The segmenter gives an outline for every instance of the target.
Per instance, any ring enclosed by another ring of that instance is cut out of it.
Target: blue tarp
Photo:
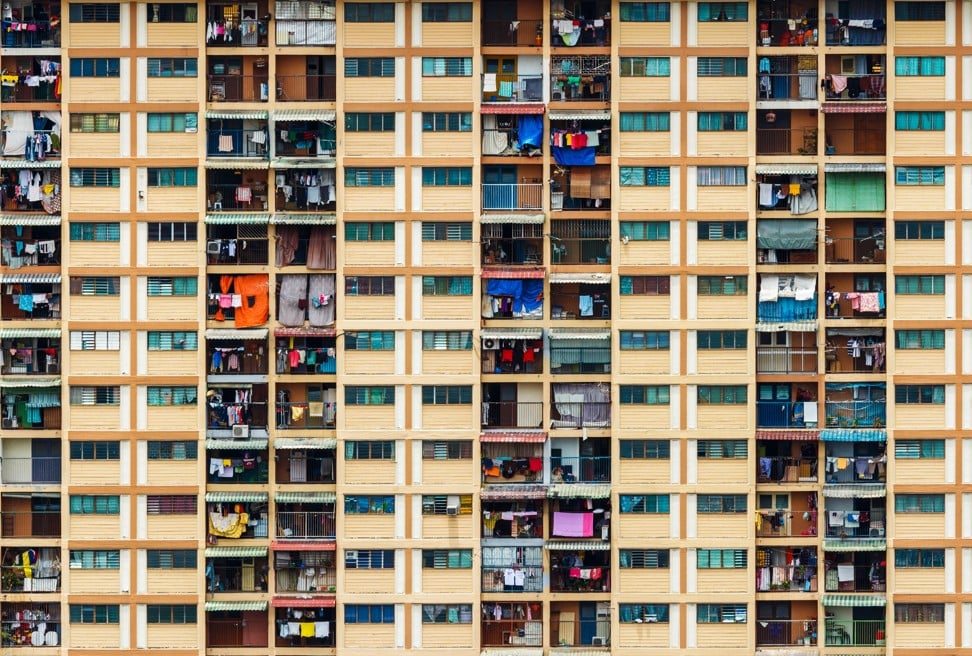
[[[553,145],[552,149],[555,162],[559,165],[564,166],[591,166],[595,165],[595,147],[587,147],[576,149],[554,146]]]
[[[513,298],[513,311],[517,313],[530,313],[542,307],[543,285],[543,279],[488,279],[486,293],[491,296],[509,296]]]
[[[518,138],[520,147],[529,146],[540,148],[542,144],[543,132],[543,117],[540,115],[520,115],[518,123]]]

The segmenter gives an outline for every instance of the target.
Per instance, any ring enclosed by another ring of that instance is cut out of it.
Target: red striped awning
[[[757,430],[755,436],[757,440],[777,440],[800,441],[819,441],[820,431],[815,429],[780,429],[778,430]]]
[[[486,114],[509,115],[529,115],[544,114],[545,108],[543,103],[485,103],[481,105],[481,113]]]
[[[503,266],[499,267],[491,266],[482,270],[481,277],[485,279],[543,279],[545,275],[545,270],[541,268],[525,267]]]
[[[334,337],[337,331],[333,328],[305,327],[279,327],[274,329],[274,335],[278,337],[304,336],[313,337]]]
[[[834,102],[823,102],[820,110],[824,113],[887,113],[887,106],[886,102],[870,102],[848,101],[838,101]]]
[[[547,438],[547,432],[543,431],[497,431],[495,432],[483,432],[480,436],[480,441],[488,443],[543,443]]]
[[[273,541],[270,546],[271,551],[336,551],[336,545],[334,541]]]
[[[336,606],[336,600],[334,596],[320,597],[273,597],[270,605],[275,608],[332,608]]]

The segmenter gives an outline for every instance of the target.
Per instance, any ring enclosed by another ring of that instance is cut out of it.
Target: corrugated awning
[[[583,283],[586,284],[610,284],[611,280],[611,274],[607,273],[587,273],[581,272],[579,273],[551,273],[549,279],[551,284]]]
[[[207,340],[263,340],[267,338],[269,330],[265,328],[259,329],[233,329],[211,328],[206,330],[205,336]]]
[[[774,323],[756,322],[754,331],[759,332],[773,333],[778,332],[816,332],[818,323],[812,319],[805,321],[799,321]]]
[[[208,119],[247,119],[254,120],[267,119],[269,115],[268,111],[242,111],[220,110],[207,110],[204,116]]]
[[[336,598],[333,596],[309,597],[274,597],[271,601],[271,606],[275,608],[333,608],[336,604]]]
[[[606,484],[559,483],[550,485],[548,489],[548,498],[581,498],[600,499],[609,498],[611,494],[611,486]]]
[[[881,607],[886,605],[886,598],[884,595],[854,594],[824,594],[821,598],[822,605],[836,607]]]
[[[268,448],[268,438],[257,438],[239,439],[225,438],[221,439],[217,438],[210,438],[206,440],[206,450],[213,450],[221,449],[228,450],[264,450]]]
[[[282,541],[273,541],[270,546],[271,551],[336,551],[336,543],[332,541],[307,541],[286,540]]]
[[[277,169],[331,169],[336,167],[336,159],[333,157],[309,157],[305,158],[289,157],[274,158],[270,163],[270,168]]]
[[[336,213],[330,213],[300,214],[294,213],[277,213],[272,216],[271,220],[271,224],[278,225],[336,225]]]
[[[61,378],[26,378],[22,379],[0,378],[0,388],[36,388],[59,387],[61,383]]]
[[[542,268],[526,267],[502,266],[500,267],[491,267],[483,269],[480,277],[484,279],[543,279],[546,271]]]
[[[813,175],[817,174],[817,167],[814,165],[798,164],[756,164],[755,171],[756,174],[787,175]]]
[[[839,552],[878,551],[885,551],[887,547],[886,539],[881,538],[866,538],[862,539],[824,539],[823,544],[824,551]]]
[[[887,442],[887,437],[886,432],[882,429],[822,429],[820,432],[820,441],[847,442],[854,442],[858,441],[869,442]]]
[[[231,225],[235,224],[258,225],[269,225],[270,215],[266,213],[253,213],[247,214],[227,213],[225,214],[207,214],[205,218],[205,224],[210,225]]]
[[[802,649],[791,649],[767,650],[757,649],[755,652],[755,656],[818,656],[819,651],[815,649],[810,649],[806,650]]]
[[[543,649],[485,649],[481,651],[480,656],[543,656]]]
[[[812,429],[780,429],[776,430],[757,430],[755,436],[757,440],[779,440],[802,441],[815,441],[819,440],[820,431]]]
[[[30,161],[25,159],[0,159],[0,169],[51,169],[60,168],[62,164],[60,159],[56,159],[34,160]]]
[[[236,558],[267,557],[269,549],[265,546],[250,546],[238,547],[234,546],[232,547],[207,547],[205,550],[205,557],[210,558]]]
[[[284,110],[274,111],[273,116],[273,121],[299,121],[303,120],[320,121],[334,121],[336,118],[336,110],[321,109],[313,110],[302,109],[300,110]]]
[[[541,499],[546,498],[547,492],[546,485],[519,484],[498,484],[496,485],[489,485],[481,489],[480,494],[480,500],[487,501],[517,499]]]
[[[22,274],[6,274],[0,275],[0,283],[25,283],[48,284],[56,284],[61,282],[61,275],[52,273],[37,273],[35,274],[26,273]]]
[[[205,169],[228,170],[238,169],[241,170],[264,170],[269,168],[269,161],[265,159],[253,158],[214,158],[205,160]]]
[[[552,648],[549,652],[549,656],[607,656],[612,652],[607,649],[600,650],[596,649],[559,648]]]
[[[231,502],[235,503],[260,502],[268,502],[269,496],[267,492],[232,491],[226,491],[224,492],[207,492],[205,496],[205,501],[210,503],[217,502]]]
[[[886,172],[886,164],[882,163],[826,163],[824,166],[825,173],[881,173]]]
[[[61,215],[35,214],[26,214],[0,214],[0,226],[15,226],[19,225],[28,226],[46,226],[61,225]]]
[[[269,603],[265,600],[254,600],[250,601],[206,601],[205,608],[206,612],[223,611],[265,611]]]
[[[565,329],[556,328],[548,330],[548,334],[551,341],[575,340],[594,341],[603,341],[611,339],[611,329],[593,330]]]
[[[880,498],[886,496],[886,488],[884,484],[876,483],[865,484],[852,483],[850,484],[826,484],[823,488],[823,497],[850,499],[853,498]]]
[[[24,338],[28,339],[33,338],[45,338],[49,339],[54,338],[58,338],[62,335],[60,329],[52,328],[2,328],[0,331],[0,338]]]
[[[319,327],[279,327],[274,329],[274,335],[278,337],[302,336],[307,337],[332,337],[336,336],[336,330],[333,328]]]
[[[482,103],[481,108],[481,114],[510,115],[538,115],[544,113],[545,107],[543,103]]]
[[[832,113],[887,113],[887,102],[834,101],[831,102],[822,102],[820,111],[825,114]]]
[[[480,434],[480,442],[485,443],[543,443],[547,438],[547,433],[543,431],[489,431]]]
[[[584,550],[582,551],[609,551],[611,546],[609,541],[548,541],[544,544],[544,548],[548,550],[565,551]]]
[[[276,493],[274,498],[277,503],[334,503],[336,500],[336,493],[328,491],[284,491]]]
[[[543,224],[546,216],[542,213],[490,213],[488,214],[481,214],[480,219],[480,224]]]
[[[273,445],[275,449],[280,450],[304,449],[311,450],[335,449],[337,445],[337,438],[315,437],[278,438],[274,439]]]
[[[542,329],[538,328],[485,328],[480,331],[480,337],[483,339],[521,339],[536,340],[542,338]]]
[[[548,115],[550,120],[608,120],[612,117],[610,110],[590,109],[592,110],[549,110]]]

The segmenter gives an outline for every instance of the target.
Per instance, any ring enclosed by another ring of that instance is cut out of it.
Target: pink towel
[[[555,512],[553,520],[553,535],[561,537],[593,537],[593,513],[585,513]]]

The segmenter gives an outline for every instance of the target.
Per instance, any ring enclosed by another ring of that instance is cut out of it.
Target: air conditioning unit
[[[248,438],[250,434],[250,426],[244,424],[232,425],[232,438]]]
[[[608,638],[604,636],[592,636],[592,646],[606,646],[608,643]]]
[[[3,419],[2,422],[2,428],[7,429],[12,429],[16,427],[16,426],[13,419]]]
[[[46,368],[48,374],[55,374],[59,373],[59,364],[56,362],[48,362]]]
[[[499,349],[499,340],[488,338],[483,340],[482,345],[483,350],[495,350]]]
[[[447,502],[446,515],[459,515],[460,501],[458,495],[449,495],[447,498]]]
[[[219,241],[211,240],[207,242],[206,249],[206,253],[210,255],[218,255],[220,252],[221,245]]]

